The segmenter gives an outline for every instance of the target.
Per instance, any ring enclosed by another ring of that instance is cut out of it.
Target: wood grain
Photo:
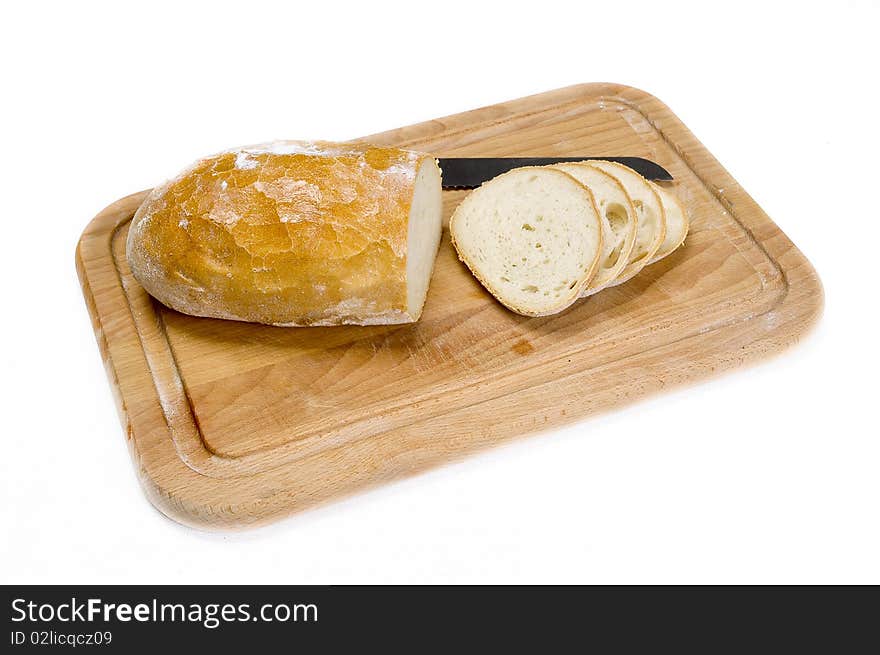
[[[133,280],[123,255],[128,222],[146,193],[125,197],[101,212],[86,229],[77,248],[77,269],[138,474],[150,500],[166,515],[186,524],[217,528],[241,527],[267,522],[327,500],[428,468],[511,438],[551,428],[767,356],[796,341],[816,320],[822,309],[822,284],[805,258],[666,106],[643,91],[617,85],[587,83],[367,137],[371,141],[427,151],[440,156],[630,155],[651,158],[668,169],[693,222],[686,246],[625,284],[580,301],[561,315],[533,319],[512,314],[494,301],[458,261],[445,235],[422,320],[416,325],[290,329],[190,317],[158,305]],[[446,218],[466,192],[443,192]]]

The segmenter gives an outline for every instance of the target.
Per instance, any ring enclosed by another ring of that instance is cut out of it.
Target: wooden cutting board
[[[264,523],[342,495],[421,471],[511,438],[549,429],[772,354],[795,342],[818,319],[823,303],[821,283],[803,255],[665,105],[642,91],[618,85],[587,83],[367,137],[371,141],[431,152],[439,156],[518,156],[632,155],[653,159],[670,171],[693,224],[683,248],[626,283],[579,302],[561,315],[533,319],[512,314],[494,301],[459,262],[445,234],[422,320],[407,326],[311,328],[279,328],[185,316],[154,302],[132,278],[123,253],[129,221],[147,192],[125,197],[98,214],[85,230],[77,250],[77,269],[140,481],[151,501],[169,517],[192,526],[227,528]],[[446,219],[466,192],[443,192]]]

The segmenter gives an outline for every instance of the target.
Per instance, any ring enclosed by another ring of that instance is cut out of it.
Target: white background
[[[197,3],[7,3],[0,18],[0,174],[2,274],[2,399],[0,472],[0,583],[116,583],[571,582],[880,583],[880,447],[878,439],[877,224],[879,4],[866,2],[790,3],[680,4],[669,0],[553,3],[407,2],[396,4],[314,2]],[[817,328],[801,344],[771,361],[506,447],[249,532],[212,534],[181,527],[154,511],[138,488],[75,273],[73,252],[80,233],[97,211],[122,196],[151,186],[200,155],[234,145],[281,138],[350,138],[589,80],[614,81],[646,89],[668,104],[812,261],[824,282],[827,309]]]

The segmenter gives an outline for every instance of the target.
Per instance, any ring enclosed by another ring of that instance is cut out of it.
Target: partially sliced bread
[[[592,193],[599,211],[603,234],[603,248],[596,274],[581,295],[584,297],[593,294],[607,286],[616,279],[627,265],[635,243],[638,225],[638,219],[632,201],[619,181],[601,169],[578,162],[554,164],[552,167],[567,173],[589,188]]]
[[[654,263],[668,255],[679,247],[684,241],[689,229],[689,222],[683,206],[679,199],[672,193],[654,182],[649,182],[661,200],[666,218],[666,232],[664,240],[650,263]]]
[[[460,258],[489,292],[512,311],[528,316],[540,316],[559,312],[574,302],[590,282],[597,268],[603,245],[601,222],[591,192],[569,174],[549,168],[525,167],[512,170],[485,183],[466,197],[451,216],[449,227],[452,241]]]
[[[627,281],[639,272],[642,268],[653,260],[665,238],[666,226],[666,219],[661,199],[650,183],[635,171],[619,163],[598,160],[585,162],[586,164],[600,169],[611,175],[621,183],[632,200],[638,219],[638,228],[634,247],[631,253],[629,262],[615,280],[607,286],[615,286]]]

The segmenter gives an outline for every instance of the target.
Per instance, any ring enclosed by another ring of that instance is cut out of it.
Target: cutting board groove
[[[128,224],[146,191],[121,199],[96,216],[84,232],[77,249],[77,270],[139,477],[150,500],[168,516],[193,526],[227,528],[263,523],[345,494],[416,472],[513,437],[548,429],[772,354],[795,341],[815,322],[822,309],[822,286],[808,261],[664,104],[644,92],[619,85],[587,83],[367,137],[370,141],[432,152],[438,156],[529,156],[626,155],[652,158],[674,174],[672,186],[691,215],[692,229],[684,248],[624,284],[581,301],[560,315],[538,318],[515,316],[493,301],[457,259],[445,233],[422,320],[416,325],[290,329],[190,317],[168,309],[151,299],[131,276],[124,255]],[[466,191],[445,191],[444,212],[446,220]]]

